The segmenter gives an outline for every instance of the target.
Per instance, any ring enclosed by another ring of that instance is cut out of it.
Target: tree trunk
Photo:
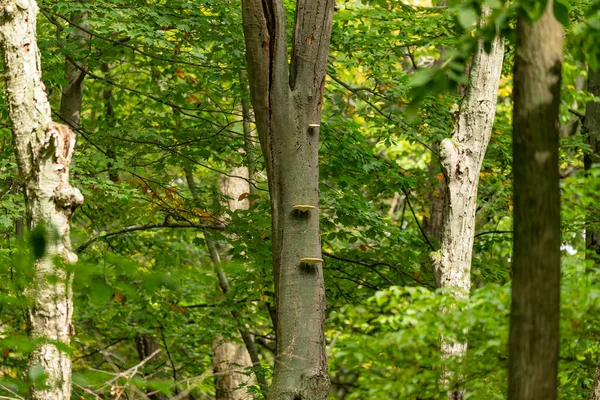
[[[80,127],[80,116],[82,103],[85,74],[73,65],[70,61],[66,61],[65,66],[65,77],[68,83],[62,91],[60,110],[60,117],[66,124],[76,129]],[[81,30],[76,28],[73,34],[69,35],[69,39],[74,39],[83,46],[90,35]],[[81,20],[87,16],[76,14],[69,19],[72,23],[85,29],[89,29],[89,25]]]
[[[242,10],[251,96],[261,146],[266,164],[272,211],[272,248],[277,309],[277,346],[273,382],[269,394],[271,400],[315,400],[326,399],[329,388],[324,340],[325,295],[321,263],[309,264],[300,260],[306,258],[321,259],[321,251],[319,225],[318,136],[334,5],[334,0],[313,1],[297,0],[290,63],[287,49],[285,11],[282,0],[243,0]],[[292,209],[294,205],[308,205],[317,208],[302,212]]]
[[[25,0],[15,3],[3,0],[0,5],[4,15],[0,21],[0,36],[6,71],[6,93],[12,125],[14,147],[20,175],[23,182],[28,224],[33,230],[33,251],[35,258],[35,277],[31,292],[34,301],[29,311],[32,338],[68,344],[73,331],[71,323],[72,307],[71,277],[68,269],[55,265],[54,258],[59,256],[64,264],[74,264],[78,257],[72,252],[69,234],[72,212],[84,201],[81,192],[69,184],[69,167],[75,143],[75,135],[68,127],[52,122],[51,111],[41,79],[41,61],[36,39],[36,23],[38,8],[34,0]],[[45,385],[34,386],[31,391],[31,398],[37,400],[70,400],[71,382],[71,361],[68,355],[59,350],[55,344],[47,342],[38,346],[30,356],[30,367],[42,366],[47,377]],[[54,275],[57,279],[49,280]]]
[[[142,334],[138,333],[135,339],[136,347],[140,361],[145,360],[161,348],[160,347],[157,337],[151,334]],[[149,399],[154,400],[166,400],[168,396],[151,390],[147,395]],[[159,353],[147,360],[147,364],[161,359],[161,353]]]
[[[250,386],[254,384],[254,379],[245,373],[246,368],[252,366],[252,362],[246,348],[240,344],[228,341],[223,341],[222,338],[216,338],[213,344],[214,355],[213,364],[213,369],[215,374],[216,400],[250,400],[256,397],[248,391],[246,387],[240,387],[240,385],[246,385]]]
[[[217,337],[213,343],[214,357],[213,368],[215,373],[216,393],[216,400],[243,400],[254,399],[254,395],[248,392],[247,387],[239,388],[240,384],[254,385],[254,379],[244,374],[244,370],[253,365],[246,347],[235,342],[225,341],[221,337]],[[228,197],[228,209],[232,211],[248,209],[249,203],[247,199],[238,200],[241,194],[250,192],[250,185],[248,181],[237,177],[248,178],[248,167],[235,167],[230,170],[230,176],[223,177],[219,183],[220,192]],[[206,235],[207,244],[211,253],[218,277],[220,286],[224,294],[229,293],[229,283],[221,264],[221,259],[216,245],[208,235]],[[251,340],[254,347],[254,342],[246,327],[241,330],[242,336],[246,334]],[[236,311],[234,318],[239,319]],[[261,365],[258,361],[257,366]]]
[[[586,105],[586,112],[583,127],[583,132],[589,135],[588,140],[591,150],[589,154],[586,154],[584,162],[586,172],[591,169],[592,165],[600,161],[600,143],[597,136],[600,132],[600,103],[592,101]],[[594,257],[595,265],[599,265],[600,249],[600,231],[590,226],[586,226],[586,246],[588,253]],[[600,96],[600,70],[594,71],[590,69],[588,72],[588,91],[595,96]],[[600,400],[600,363],[599,361],[596,371],[590,400]]]
[[[441,287],[451,287],[455,296],[462,298],[469,297],[471,282],[470,276],[472,252],[475,230],[478,183],[482,163],[490,138],[495,114],[498,89],[502,69],[504,50],[503,38],[497,36],[492,43],[489,55],[484,49],[483,41],[480,41],[469,72],[470,80],[450,139],[444,139],[440,145],[440,162],[446,178],[446,189],[443,222],[439,252],[432,253],[437,285]],[[467,343],[456,342],[442,339],[442,357],[460,357],[466,355]],[[464,391],[456,387],[448,393],[450,400],[464,399]],[[484,9],[482,19],[490,15],[491,9]],[[451,375],[445,372],[443,380],[450,380]]]
[[[518,22],[514,72],[513,150],[514,226],[512,299],[509,346],[509,399],[552,400],[557,398],[557,379],[559,344],[560,245],[560,208],[558,155],[560,87],[561,80],[563,28],[553,15],[553,1],[548,1],[545,13],[536,21],[531,23],[520,17]]]

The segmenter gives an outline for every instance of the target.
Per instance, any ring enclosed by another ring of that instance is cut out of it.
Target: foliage
[[[501,399],[506,391],[512,211],[511,164],[512,65],[514,20],[520,10],[534,19],[543,2],[449,2],[448,6],[381,0],[338,1],[331,45],[320,145],[321,224],[327,306],[326,329],[333,399],[443,398],[446,388],[438,381],[443,368],[454,370],[471,399]],[[72,240],[81,260],[74,268],[75,330],[70,349],[74,362],[74,398],[112,398],[126,393],[132,399],[154,390],[175,396],[186,391],[197,398],[215,395],[212,373],[213,342],[218,336],[240,343],[239,328],[246,323],[257,342],[262,363],[257,372],[271,376],[275,334],[269,310],[275,305],[271,270],[269,197],[263,161],[255,134],[244,131],[242,102],[248,98],[239,0],[69,1],[42,1],[38,33],[46,86],[54,110],[59,111],[66,57],[86,71],[82,119],[72,173],[74,185],[81,189],[87,201],[74,215]],[[596,226],[598,196],[600,172],[583,173],[582,157],[590,149],[570,108],[581,113],[590,98],[580,83],[586,76],[584,63],[599,67],[600,7],[583,0],[569,4],[559,0],[558,17],[569,16],[560,117],[566,134],[561,139],[563,263],[561,334],[560,399],[587,398],[600,349],[598,271],[585,257],[584,229]],[[432,214],[430,196],[443,178],[437,159],[436,143],[450,134],[466,81],[465,69],[478,38],[489,42],[498,30],[508,41],[494,129],[480,178],[476,238],[473,257],[474,289],[468,301],[434,291],[429,254],[439,246],[435,238],[424,235],[423,224]],[[0,395],[23,395],[32,381],[43,379],[42,372],[26,363],[36,342],[27,337],[28,286],[32,279],[30,237],[22,229],[25,213],[10,137],[8,106],[1,95],[0,112]],[[256,179],[247,210],[228,211],[220,186],[234,167],[247,166],[252,155],[256,160]],[[461,326],[470,348],[465,360],[439,359],[440,337],[454,336]],[[223,294],[205,241],[208,235],[220,245],[231,290]],[[140,334],[155,338],[162,350],[160,357],[141,364],[135,341]],[[71,36],[78,27],[67,22],[75,13],[83,13],[91,35],[83,45]],[[126,226],[188,224],[189,228],[159,228],[122,232]],[[494,9],[486,27],[474,28],[483,5]],[[198,191],[192,192],[186,175],[193,175]]]

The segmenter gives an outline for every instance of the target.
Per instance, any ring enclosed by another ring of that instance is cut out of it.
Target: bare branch
[[[136,231],[142,231],[154,229],[171,228],[188,228],[203,229],[224,230],[226,225],[220,224],[209,224],[191,223],[187,222],[183,223],[179,222],[164,222],[162,223],[152,223],[129,226],[119,230],[97,235],[89,239],[76,249],[76,253],[81,253],[88,247],[95,242],[101,239],[104,239],[109,237]]]

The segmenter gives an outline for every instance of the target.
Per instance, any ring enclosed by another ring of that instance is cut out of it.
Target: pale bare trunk
[[[81,71],[69,61],[65,62],[65,77],[67,81],[67,85],[63,88],[61,97],[60,114],[61,119],[68,125],[76,129],[80,127],[80,118],[83,95],[85,73]],[[73,34],[69,35],[69,39],[76,39],[81,46],[85,45],[86,39],[89,39],[89,34],[77,28]],[[74,15],[69,19],[72,23],[85,29],[89,29],[89,25],[82,20],[87,15]],[[84,63],[79,64],[84,65]]]
[[[223,341],[222,338],[216,338],[213,344],[214,357],[213,360],[213,369],[215,374],[216,390],[216,400],[252,400],[256,397],[248,391],[248,386],[254,385],[254,380],[252,376],[247,374],[247,368],[252,366],[252,362],[248,353],[244,345],[228,341]]]
[[[240,387],[240,385],[254,385],[254,379],[244,373],[247,368],[252,366],[252,361],[247,350],[243,345],[229,341],[224,341],[221,337],[217,337],[213,344],[214,355],[213,368],[215,373],[216,391],[216,400],[237,400],[254,399],[254,395],[250,393],[246,387]],[[224,176],[220,181],[219,187],[221,193],[228,197],[228,209],[232,211],[248,209],[249,204],[247,198],[239,200],[241,194],[250,192],[250,186],[248,180],[248,167],[234,167],[229,172],[229,176]],[[226,294],[229,290],[229,284],[221,263],[221,257],[216,254],[216,245],[207,234],[206,238],[209,248],[214,247],[211,252],[222,290]]]
[[[66,126],[52,122],[50,107],[41,78],[40,55],[36,39],[37,3],[32,0],[24,0],[17,3],[9,1],[0,1],[0,9],[4,14],[0,22],[0,37],[6,70],[6,93],[12,125],[14,147],[19,169],[19,173],[24,185],[28,225],[38,233],[33,243],[35,259],[35,279],[30,291],[33,301],[29,314],[32,336],[47,341],[35,349],[30,356],[30,367],[42,366],[47,377],[45,384],[31,388],[31,398],[37,400],[70,400],[71,382],[71,359],[50,341],[68,344],[73,331],[71,321],[73,307],[69,273],[65,268],[55,264],[54,258],[59,257],[64,264],[74,264],[78,258],[71,250],[69,234],[72,212],[84,201],[80,191],[69,184],[69,167],[75,143],[75,134]],[[48,279],[55,275],[55,280]]]
[[[493,40],[490,53],[485,53],[482,40],[473,59],[469,74],[470,80],[450,139],[444,139],[440,145],[440,162],[446,178],[446,188],[443,223],[441,233],[440,250],[432,254],[438,287],[451,287],[454,295],[460,298],[469,297],[471,282],[470,274],[473,244],[475,231],[477,195],[481,166],[490,138],[495,114],[498,89],[502,69],[504,48],[503,39],[498,36]],[[467,343],[442,338],[442,357],[463,357],[466,353]],[[460,389],[456,382],[449,382],[452,386],[448,395],[451,400],[459,400],[464,398],[464,391]],[[446,381],[457,380],[447,371],[442,378]],[[491,10],[485,9],[482,18],[488,16]]]

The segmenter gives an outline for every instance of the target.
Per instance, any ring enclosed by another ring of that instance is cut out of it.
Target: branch
[[[481,236],[489,234],[511,234],[514,232],[512,231],[505,231],[497,230],[493,230],[491,231],[487,231],[479,233],[474,236],[475,238]]]
[[[409,197],[409,193],[403,188],[401,189],[404,194],[405,195],[407,204],[409,207],[416,223],[421,233],[429,247],[431,251],[435,251],[435,250],[428,237],[424,231],[422,227],[410,202]]]
[[[585,120],[585,115],[581,113],[574,109],[570,108],[569,107],[568,111],[576,116],[583,122],[584,118]]]
[[[367,268],[371,269],[379,275],[384,279],[389,282],[389,280],[381,275],[375,268],[377,266],[382,265],[394,270],[399,273],[409,277],[420,284],[428,287],[433,288],[433,286],[427,283],[413,277],[409,274],[405,272],[400,270],[394,265],[389,263],[383,262],[376,262],[372,264],[359,260],[350,259],[348,258],[339,256],[322,250],[322,254],[325,256],[336,260],[350,263],[367,267]],[[402,280],[403,284],[405,282]]]
[[[150,223],[146,224],[129,226],[119,230],[97,235],[89,239],[76,249],[76,253],[78,254],[82,252],[93,243],[101,239],[104,239],[113,236],[136,231],[143,231],[152,229],[169,228],[191,228],[202,229],[225,230],[225,225],[221,224],[211,225],[207,224],[172,222],[164,222],[162,223]]]
[[[130,49],[134,53],[138,53],[152,59],[163,61],[170,63],[175,63],[207,68],[224,69],[233,69],[233,67],[229,67],[179,60],[161,57],[145,52],[134,46],[124,43],[132,39],[130,37],[126,37],[116,40],[96,33],[86,28],[71,21],[66,17],[60,14],[56,14],[59,18],[64,20],[70,25],[93,37],[106,41],[115,45],[124,47]],[[50,22],[62,30],[63,29],[56,19],[51,16],[49,10],[46,8],[41,8],[41,12],[47,17]]]
[[[330,258],[342,261],[348,262],[359,265],[364,266],[370,269],[374,272],[390,285],[395,284],[387,278],[380,272],[376,268],[377,265],[382,265],[387,266],[396,270],[395,266],[389,265],[391,264],[381,263],[371,264],[357,260],[353,260],[342,257],[340,257],[328,252],[322,251],[322,254]]]

